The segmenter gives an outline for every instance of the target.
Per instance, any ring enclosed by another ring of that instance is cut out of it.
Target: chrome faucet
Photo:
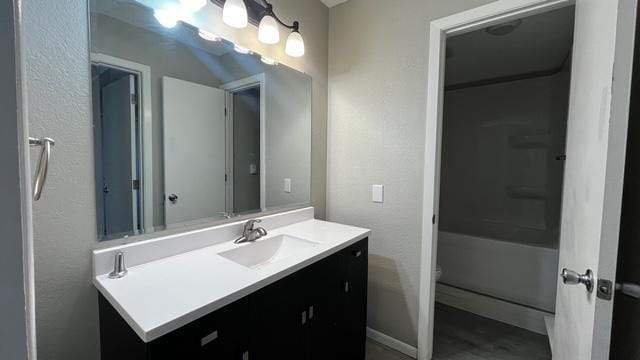
[[[243,235],[233,241],[237,244],[248,242],[254,242],[262,237],[267,235],[267,231],[262,227],[254,228],[254,223],[259,223],[262,221],[259,219],[249,219],[245,224],[243,230]]]

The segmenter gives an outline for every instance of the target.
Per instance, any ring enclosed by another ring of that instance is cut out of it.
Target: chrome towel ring
[[[29,137],[29,146],[41,146],[40,158],[39,158],[36,169],[36,174],[33,189],[33,199],[36,201],[40,199],[47,176],[49,162],[51,154],[51,147],[55,146],[55,141],[51,138],[46,137],[40,138]]]

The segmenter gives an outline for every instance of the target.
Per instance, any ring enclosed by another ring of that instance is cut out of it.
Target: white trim
[[[138,73],[140,77],[140,91],[142,102],[141,112],[142,116],[142,120],[139,125],[141,129],[140,134],[140,139],[142,156],[141,157],[143,172],[143,177],[140,183],[140,190],[143,194],[142,208],[144,220],[144,231],[148,232],[153,230],[154,207],[153,192],[153,127],[151,89],[151,70],[149,66],[123,59],[100,53],[91,53],[90,58],[92,63],[103,64],[109,66],[120,68]]]
[[[254,75],[221,85],[220,89],[227,91],[231,93],[252,87],[259,84],[260,88],[260,206],[262,211],[266,210],[266,153],[266,78],[264,73],[259,73],[261,74]],[[229,112],[227,118],[232,120],[232,106]],[[227,172],[231,175],[228,182],[233,183],[232,173]],[[227,104],[230,102],[232,105],[232,101],[228,101]]]
[[[374,341],[379,343],[389,348],[399,352],[412,358],[416,360],[418,351],[416,347],[412,346],[397,339],[380,332],[369,327],[367,327],[366,331],[367,337]]]
[[[550,316],[553,317],[555,314],[511,302],[506,301],[439,283],[436,286],[436,297],[435,301],[462,310],[478,315],[499,321],[543,335],[547,335],[544,317]]]
[[[418,344],[419,360],[429,360],[433,352],[433,320],[435,297],[435,273],[437,253],[437,223],[432,225],[432,216],[439,213],[439,200],[440,163],[444,78],[445,46],[447,37],[468,32],[494,24],[549,11],[574,4],[574,0],[501,0],[430,22],[427,96],[424,169],[421,265],[419,300]]]
[[[556,315],[551,315],[553,316],[545,316],[544,319],[545,324],[548,338],[549,339],[550,347],[553,356],[554,338],[555,316]]]

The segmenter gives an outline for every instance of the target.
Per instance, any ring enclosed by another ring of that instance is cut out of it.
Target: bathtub
[[[515,234],[499,234],[495,237],[478,236],[440,230],[438,237],[438,262],[443,271],[440,283],[479,294],[503,300],[550,313],[554,313],[558,273],[557,232],[539,232],[515,236]],[[519,242],[513,241],[516,237]]]

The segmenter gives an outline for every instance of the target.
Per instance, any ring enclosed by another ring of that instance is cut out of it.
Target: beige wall
[[[23,2],[23,23],[21,27],[21,38],[24,54],[21,64],[25,73],[24,81],[26,100],[25,109],[30,133],[40,136],[49,136],[56,139],[45,194],[33,208],[34,236],[36,314],[38,357],[46,360],[68,359],[99,359],[97,300],[96,291],[91,282],[91,249],[97,247],[96,234],[93,147],[91,123],[87,4],[87,0],[63,0],[57,1],[31,0]],[[324,216],[326,153],[327,63],[327,43],[328,9],[317,0],[274,0],[274,6],[285,20],[299,19],[307,47],[307,54],[298,64],[313,78],[312,163],[312,202],[318,209],[318,216]],[[255,27],[248,30],[255,37]]]
[[[490,2],[486,0],[352,0],[330,9],[329,62],[329,108],[327,210],[329,220],[371,228],[368,325],[374,329],[414,346],[417,342],[418,300],[420,269],[420,246],[427,76],[428,23],[432,20]],[[371,203],[371,184],[385,184],[385,204]]]

